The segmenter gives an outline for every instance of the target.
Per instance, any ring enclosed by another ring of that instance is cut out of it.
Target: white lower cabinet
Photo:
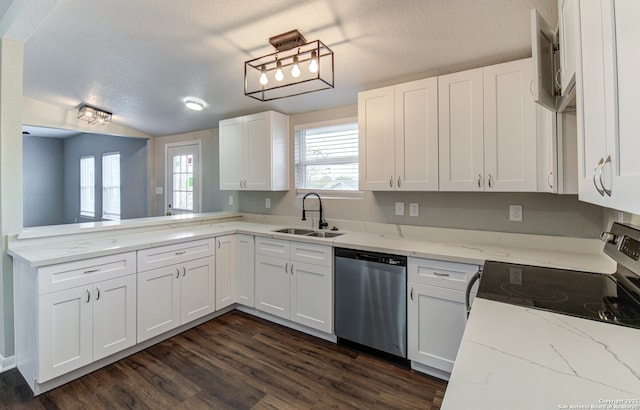
[[[136,344],[136,252],[121,254],[33,268],[19,261],[14,262],[15,282],[16,364],[34,392],[38,385],[111,355]]]
[[[236,235],[224,235],[216,238],[216,264],[215,268],[216,276],[215,280],[216,282],[216,311],[233,304],[236,300]]]
[[[332,248],[328,246],[267,238],[255,237],[255,305],[256,309],[278,316],[327,333],[333,333],[333,299]]]
[[[408,359],[433,369],[439,377],[451,373],[466,324],[465,288],[468,282],[479,269],[478,265],[465,264],[413,258],[408,259],[408,296],[407,301]]]
[[[166,266],[138,272],[138,304],[137,337],[138,342],[146,340],[206,315],[215,311],[215,262],[214,239],[200,241],[188,242],[182,244],[167,246],[164,250],[160,248],[138,251],[139,267],[140,269],[140,259],[145,260],[147,253],[152,253],[157,256],[162,255],[158,259],[175,262]],[[195,249],[208,249],[197,254],[209,255],[198,259],[179,261]]]
[[[235,269],[236,291],[236,303],[253,308],[255,305],[255,267],[254,262],[255,258],[254,243],[254,237],[250,235],[240,234],[235,235],[236,245],[236,252],[235,257],[236,262]]]

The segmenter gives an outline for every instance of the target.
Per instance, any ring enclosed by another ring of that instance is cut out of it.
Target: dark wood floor
[[[233,311],[86,376],[34,398],[19,372],[15,369],[0,374],[0,408],[55,409],[115,409],[124,408],[155,409],[263,409],[272,408],[317,409],[334,408],[383,409],[400,408],[439,409],[446,386],[444,382],[361,353],[283,327],[238,311]]]

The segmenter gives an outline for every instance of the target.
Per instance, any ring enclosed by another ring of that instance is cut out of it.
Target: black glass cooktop
[[[478,297],[505,303],[545,310],[593,320],[603,321],[633,327],[640,328],[640,296],[619,273],[609,275],[505,263],[501,262],[487,261],[484,266],[477,294]]]

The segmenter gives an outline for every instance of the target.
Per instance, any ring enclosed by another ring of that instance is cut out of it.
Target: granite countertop
[[[640,330],[611,324],[476,298],[474,303],[442,405],[442,410],[475,409],[511,410],[572,409],[640,409]]]
[[[239,233],[365,250],[392,253],[400,255],[482,265],[485,260],[489,260],[604,273],[614,273],[616,264],[600,250],[601,246],[597,240],[529,235],[442,229],[382,224],[367,224],[363,227],[345,222],[347,229],[339,231],[343,235],[332,238],[320,238],[273,232],[274,230],[293,225],[284,225],[279,220],[263,221],[241,220],[242,214],[203,214],[196,218],[162,217],[125,224],[121,227],[111,225],[104,227],[98,226],[54,227],[30,230],[9,238],[9,255],[27,262],[31,268],[171,244],[181,241],[203,239],[221,235]]]

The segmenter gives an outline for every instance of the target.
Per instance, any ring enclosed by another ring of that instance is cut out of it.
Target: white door
[[[255,305],[254,299],[255,289],[255,278],[254,274],[255,270],[254,261],[255,257],[254,246],[254,238],[250,235],[236,235],[236,263],[235,267],[236,273],[236,302],[253,308]]]
[[[438,79],[434,77],[395,86],[395,167],[396,189],[400,190],[433,191],[438,191]]]
[[[358,94],[358,119],[359,141],[359,186],[361,190],[368,190],[385,191],[395,190],[395,172],[394,165],[395,161],[394,154],[395,150],[394,133],[394,87],[386,87],[379,89],[366,91]]]
[[[485,191],[514,192],[533,192],[537,191],[536,124],[536,107],[530,90],[531,76],[531,59],[525,59],[491,66],[483,68],[484,94],[484,173]]]
[[[296,262],[292,262],[290,267],[291,281],[290,291],[291,309],[291,320],[316,329],[329,333],[333,332],[332,317],[333,306],[332,295],[333,291],[332,280],[332,270],[330,266],[320,266],[311,264]]]
[[[70,289],[43,295],[39,297],[38,317],[40,318],[39,351],[40,362],[37,381],[41,383],[86,365],[92,362],[92,318],[91,287],[78,287]]]
[[[482,69],[476,69],[438,77],[439,103],[439,186],[441,191],[485,191],[484,176],[483,105],[483,80]]]
[[[245,147],[246,143],[244,129],[244,117],[238,117],[219,122],[219,136],[220,190],[237,190],[244,189],[244,179]]]
[[[271,151],[272,147],[271,142],[272,133],[271,131],[272,121],[270,112],[245,116],[245,130],[246,134],[245,159],[244,165],[245,169],[245,181],[243,184],[243,189],[254,190],[271,190]]]
[[[93,286],[93,361],[98,360],[136,344],[136,302],[137,298],[136,289],[136,275],[129,275],[98,283]]]
[[[290,317],[290,299],[289,288],[290,284],[289,273],[290,264],[288,260],[268,256],[256,255],[255,274],[255,287],[256,309],[287,319]]]
[[[235,235],[226,235],[216,238],[216,265],[215,270],[216,310],[219,310],[234,303],[236,298],[235,296],[236,292],[236,244]]]
[[[170,330],[180,325],[180,282],[179,278],[182,273],[178,266],[170,266],[137,273],[138,281],[137,337],[138,343]]]
[[[185,262],[180,268],[181,313],[181,324],[184,324],[213,312],[215,311],[215,257],[207,257],[199,259]]]
[[[172,145],[172,144],[167,145],[166,152],[166,197],[165,212],[173,214],[190,213],[199,213],[201,208],[201,190],[200,141],[188,143]]]

